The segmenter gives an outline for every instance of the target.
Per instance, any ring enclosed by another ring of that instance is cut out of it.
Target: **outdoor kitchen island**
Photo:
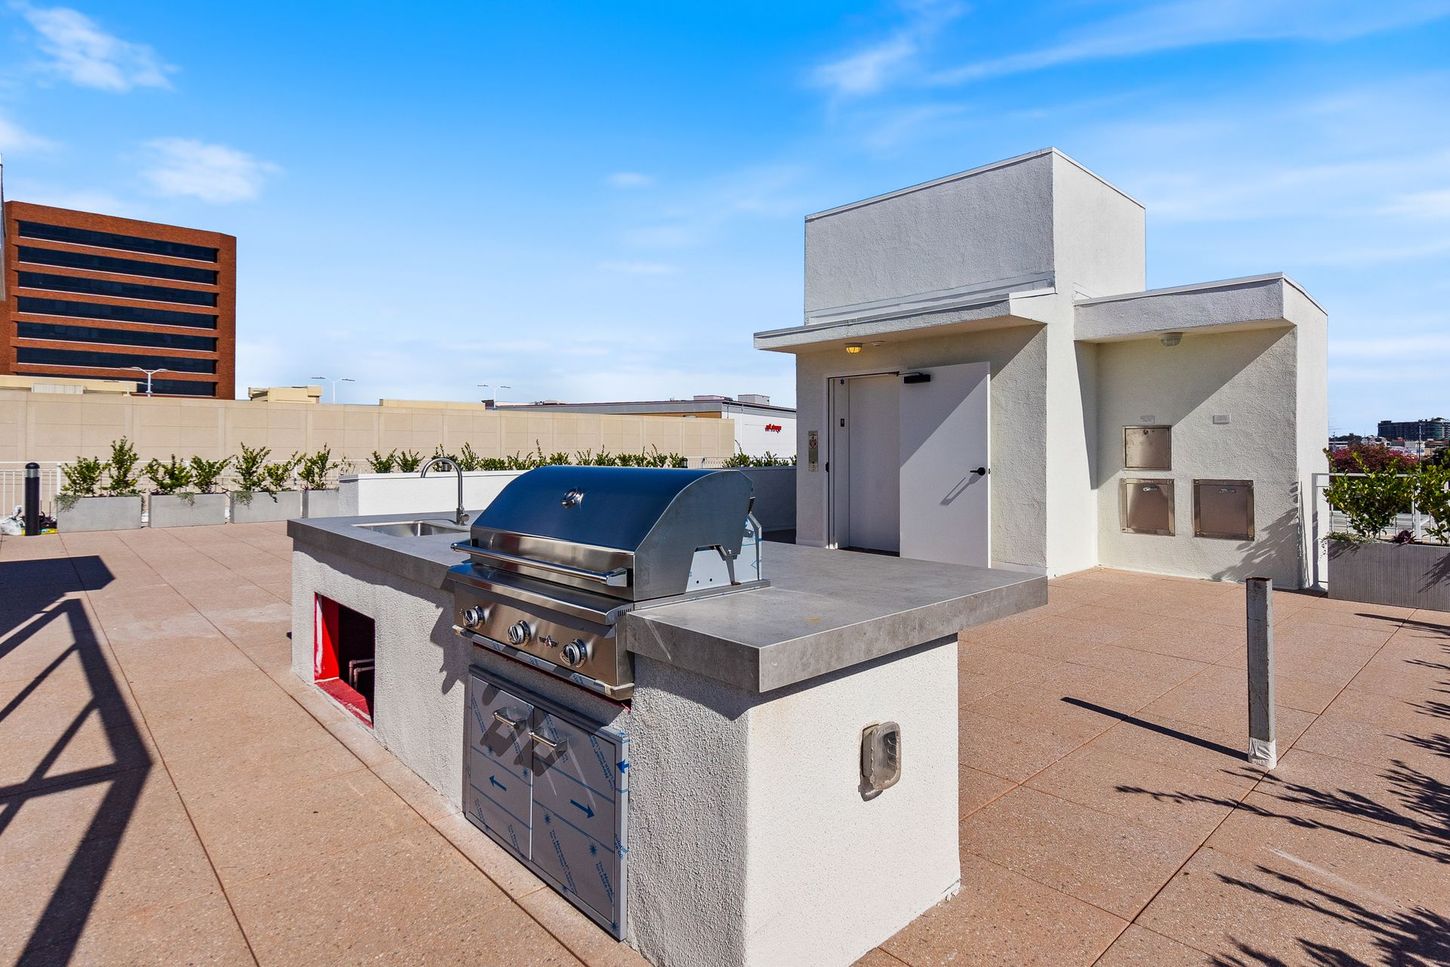
[[[392,517],[293,520],[293,670],[352,707],[381,743],[543,880],[610,932],[660,965],[848,964],[961,887],[958,853],[957,632],[1046,602],[1046,580],[1032,575],[773,543],[760,543],[760,572],[769,586],[625,608],[611,632],[633,669],[628,698],[613,700],[506,646],[471,641],[449,572],[463,557],[450,546],[469,533],[438,513],[425,525]],[[350,666],[364,677],[338,687]]]

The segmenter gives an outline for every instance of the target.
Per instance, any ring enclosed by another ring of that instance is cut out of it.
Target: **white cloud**
[[[1420,218],[1443,218],[1450,217],[1450,189],[1433,189],[1403,194],[1393,199],[1385,208],[1385,213]]]
[[[175,197],[191,197],[218,204],[250,200],[258,196],[265,181],[281,170],[278,166],[231,147],[182,138],[162,138],[145,143],[149,161],[141,176],[161,195]]]
[[[664,275],[673,274],[678,271],[678,267],[670,264],[655,261],[635,260],[611,260],[598,263],[599,270],[612,273],[636,275]]]
[[[54,142],[27,130],[0,114],[0,154],[11,152],[19,153],[29,151],[47,150],[56,146]]]
[[[1359,0],[1180,0],[1172,3],[1151,3],[1068,34],[1058,43],[1015,54],[978,61],[938,73],[932,80],[941,84],[953,84],[991,77],[1029,72],[1072,63],[1126,57],[1191,47],[1234,42],[1288,40],[1335,42],[1385,30],[1427,22],[1450,15],[1448,0],[1411,0],[1387,4],[1366,3]]]
[[[646,174],[627,171],[613,172],[605,178],[605,183],[611,187],[622,189],[630,189],[650,187],[654,184],[654,178]]]
[[[105,31],[95,21],[76,10],[64,7],[39,8],[21,3],[15,7],[38,34],[40,50],[49,58],[46,69],[79,86],[123,93],[137,87],[170,88],[169,74],[177,68],[164,62],[149,45],[127,41]]]
[[[954,3],[919,0],[919,2],[904,4],[907,20],[905,25],[887,38],[866,46],[844,57],[818,65],[809,74],[810,84],[842,97],[869,95],[881,90],[899,77],[912,71],[927,42],[945,24],[961,15],[963,8]]]

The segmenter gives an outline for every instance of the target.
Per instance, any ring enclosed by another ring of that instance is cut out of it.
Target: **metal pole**
[[[1275,672],[1273,636],[1272,579],[1252,576],[1246,580],[1247,668],[1248,684],[1249,727],[1248,760],[1267,770],[1273,770],[1277,764],[1276,729],[1273,703]]]
[[[40,534],[40,465],[35,462],[28,462],[25,467],[24,490],[24,505],[23,516],[25,536],[34,536]]]

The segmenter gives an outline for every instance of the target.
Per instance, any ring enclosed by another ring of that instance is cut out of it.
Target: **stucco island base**
[[[466,671],[472,665],[631,733],[627,943],[660,965],[845,965],[959,889],[957,758],[957,642],[954,635],[761,694],[636,653],[636,691],[630,707],[620,706],[455,637],[441,565],[457,560],[444,538],[395,540],[368,535],[368,543],[391,553],[352,552],[330,539],[311,543],[305,522],[294,522],[294,673],[310,681],[313,663],[313,600],[318,593],[374,618],[376,634],[375,736],[398,757],[460,808]],[[868,800],[860,787],[861,729],[887,719],[901,724],[904,771],[898,784]]]

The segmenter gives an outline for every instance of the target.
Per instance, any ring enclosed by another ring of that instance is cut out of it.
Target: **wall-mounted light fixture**
[[[1172,348],[1178,346],[1181,342],[1183,336],[1183,332],[1166,332],[1161,335],[1160,341],[1164,347]]]
[[[863,344],[858,342],[854,342],[845,344],[845,351],[849,354],[858,354],[862,352],[863,348]]]

